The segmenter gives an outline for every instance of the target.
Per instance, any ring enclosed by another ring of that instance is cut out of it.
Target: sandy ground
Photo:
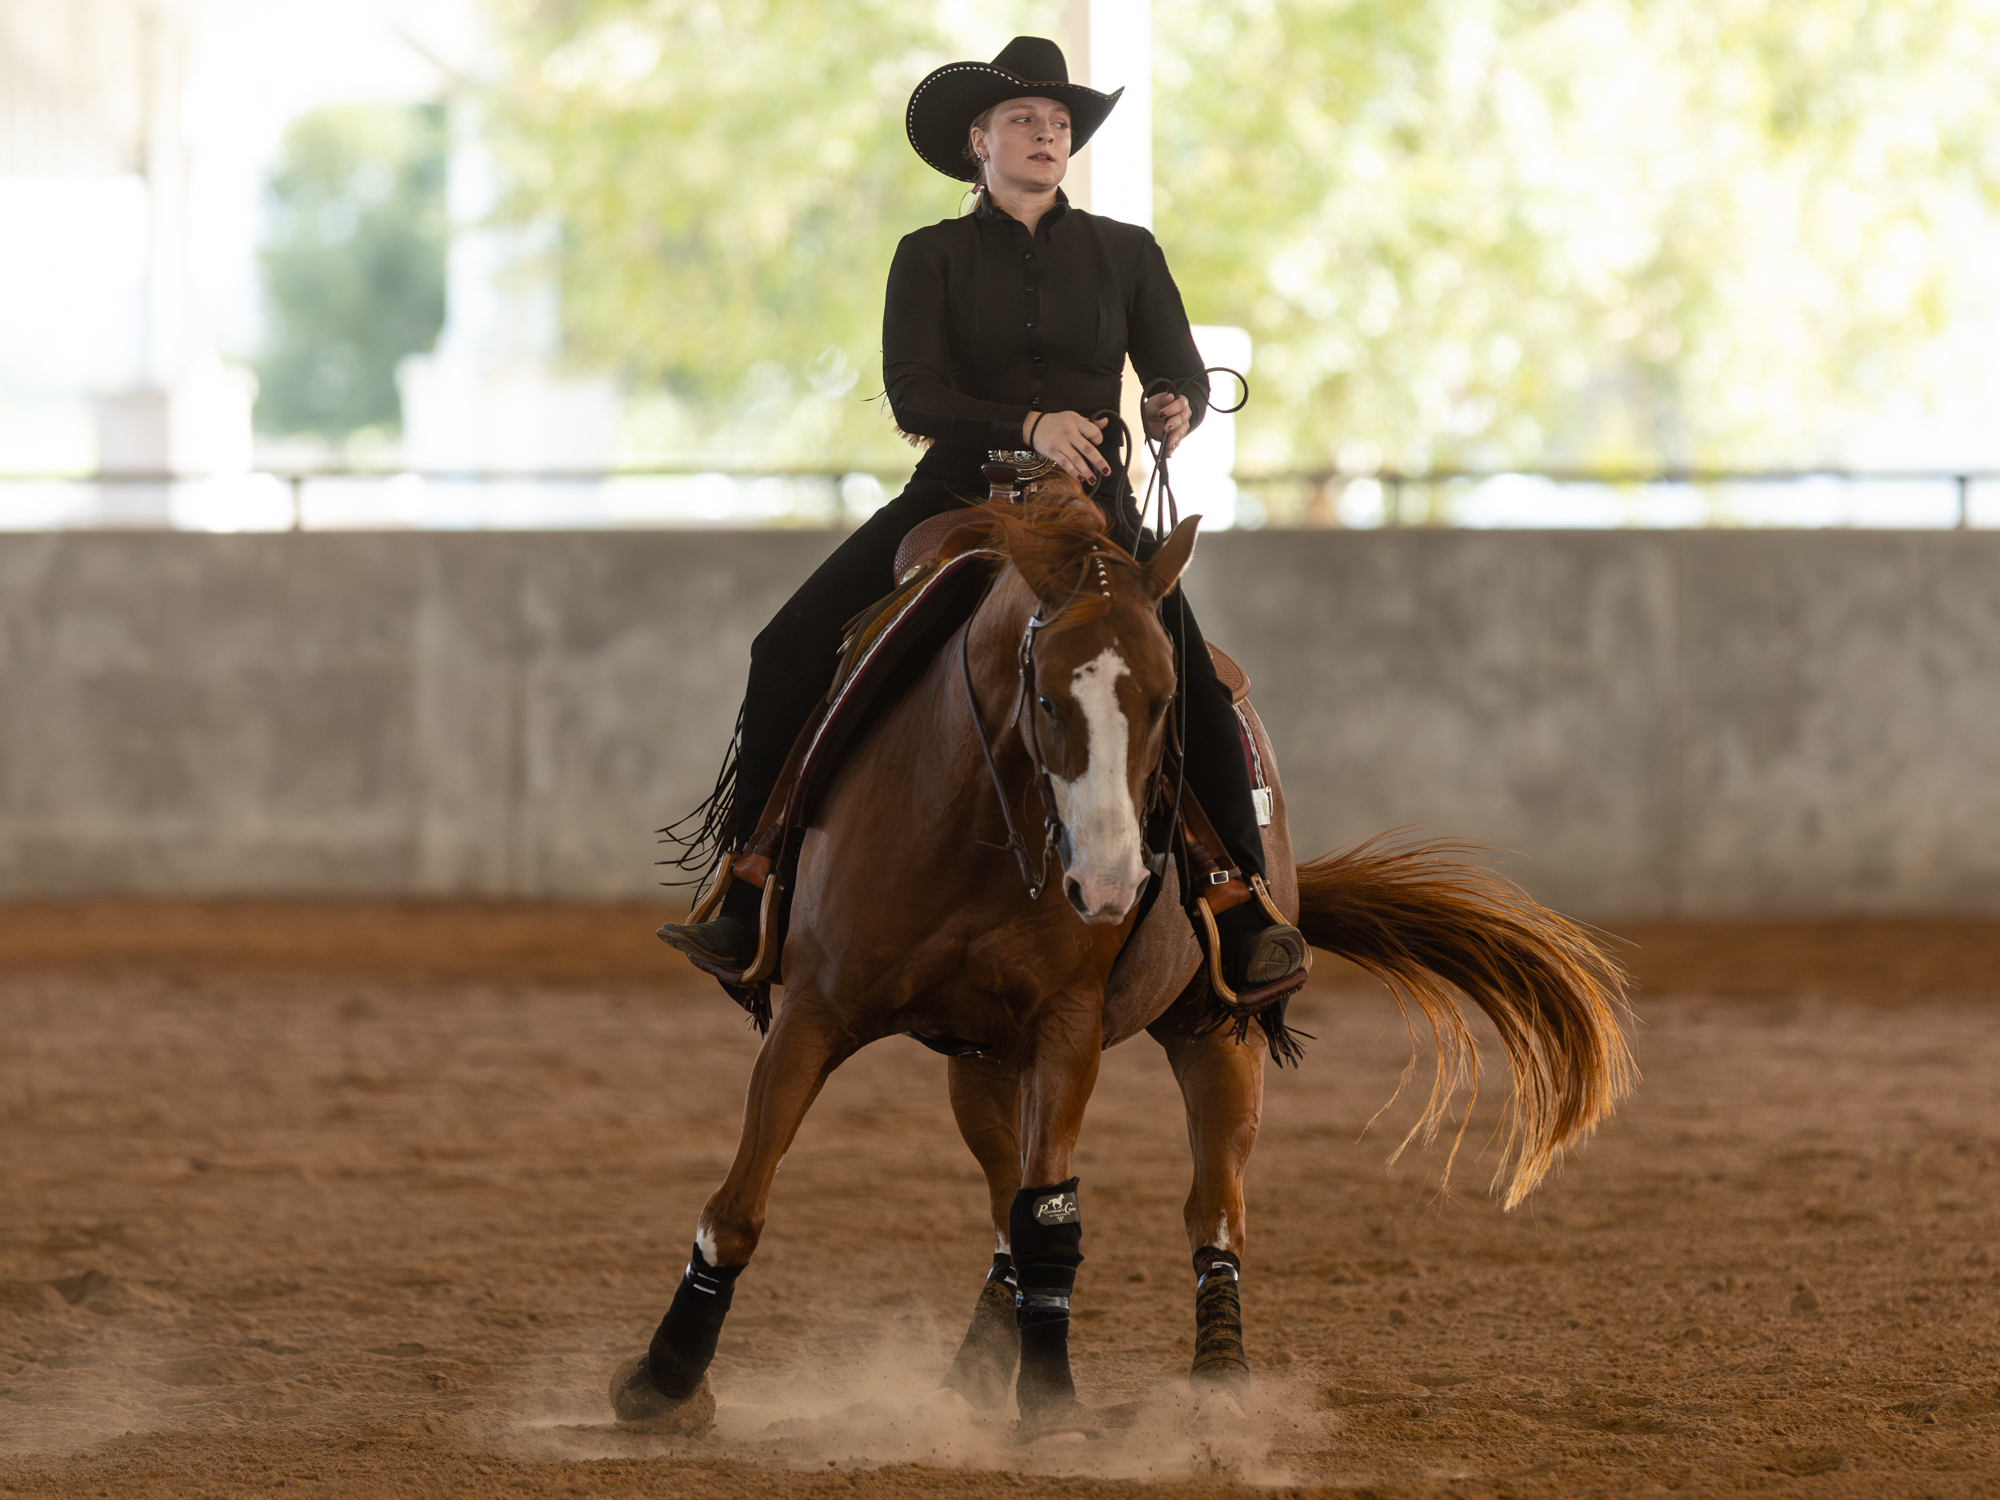
[[[1253,1174],[1245,1324],[1260,1384],[1241,1415],[1189,1401],[1193,1290],[1178,1213],[1188,1174],[1179,1100],[1156,1047],[1143,1038],[1108,1055],[1080,1153],[1087,1239],[1074,1342],[1081,1393],[1126,1423],[1101,1441],[1017,1448],[1004,1422],[965,1416],[934,1396],[989,1255],[980,1181],[948,1122],[941,1059],[901,1039],[868,1050],[834,1078],[778,1179],[764,1248],[742,1283],[714,1373],[720,1424],[712,1439],[678,1443],[612,1429],[601,1391],[612,1363],[644,1342],[672,1289],[698,1206],[725,1168],[754,1041],[732,1006],[651,944],[656,911],[274,903],[98,903],[0,908],[0,1493],[130,1496],[269,1493],[420,1495],[1214,1494],[1251,1487],[1358,1496],[1568,1496],[1594,1494],[2000,1495],[2000,1107],[2000,924],[1957,921],[1638,928],[1640,1096],[1522,1212],[1500,1214],[1473,1155],[1501,1091],[1492,1078],[1450,1199],[1437,1198],[1438,1149],[1383,1167],[1404,1109],[1363,1130],[1394,1086],[1408,1046],[1388,998],[1325,967],[1294,1016],[1316,1038],[1303,1071],[1274,1077]]]

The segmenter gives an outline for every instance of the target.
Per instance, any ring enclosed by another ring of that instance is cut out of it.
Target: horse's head
[[[1117,924],[1131,911],[1149,875],[1141,825],[1147,787],[1160,763],[1177,681],[1171,643],[1158,615],[1159,602],[1173,588],[1195,547],[1195,518],[1182,523],[1148,562],[1141,564],[1107,538],[1101,513],[1065,475],[1034,484],[1018,514],[1001,519],[1009,555],[1039,603],[1025,641],[1034,691],[1019,729],[1048,776],[1062,830],[1059,842],[1065,895],[1087,924]]]

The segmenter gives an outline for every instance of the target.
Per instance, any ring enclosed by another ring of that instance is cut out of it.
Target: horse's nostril
[[[1090,916],[1090,910],[1086,903],[1080,883],[1072,878],[1065,881],[1065,894],[1073,908],[1081,915]]]

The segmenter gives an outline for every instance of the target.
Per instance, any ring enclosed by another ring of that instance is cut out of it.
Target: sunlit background
[[[1718,0],[1679,6],[1559,0],[936,0],[0,0],[0,527],[165,526],[196,529],[850,525],[892,494],[915,461],[879,402],[881,288],[897,237],[966,205],[903,141],[903,101],[927,70],[1032,31],[1062,40],[1077,78],[1128,93],[1068,184],[1082,204],[1155,227],[1211,362],[1248,371],[1251,401],[1190,444],[1175,486],[1214,526],[2000,526],[2000,11],[1984,0]]]

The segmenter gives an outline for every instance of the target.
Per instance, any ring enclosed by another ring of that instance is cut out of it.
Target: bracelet
[[[1040,422],[1046,414],[1045,412],[1037,411],[1027,430],[1026,439],[1026,445],[1030,452],[1034,451],[1034,435],[1038,428]]]

